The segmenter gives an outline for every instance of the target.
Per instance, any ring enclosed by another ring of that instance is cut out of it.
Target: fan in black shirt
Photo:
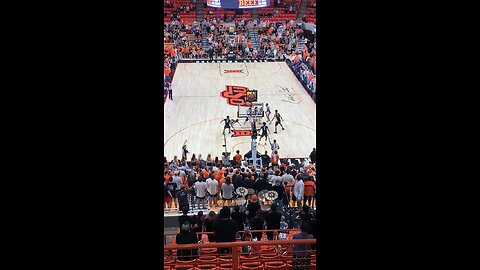
[[[238,205],[234,207],[234,211],[231,215],[231,217],[236,223],[238,227],[239,231],[244,231],[245,227],[244,228],[244,223],[246,218],[246,214],[244,212],[240,212],[240,208]]]
[[[206,219],[204,219],[204,227],[205,227],[204,231],[207,232],[213,232],[213,227],[216,220],[216,215],[214,211],[210,211]],[[215,242],[215,235],[213,234],[207,234],[208,240],[211,244],[211,242]]]
[[[281,212],[278,212],[277,209],[278,205],[274,203],[274,204],[271,205],[271,212],[269,212],[266,218],[265,217],[267,228],[267,230],[271,230],[280,229],[281,216]],[[267,232],[267,236],[268,240],[273,240],[273,232]]]
[[[194,233],[190,230],[191,228],[191,224],[187,222],[182,225],[181,224],[181,229],[179,234],[177,234],[176,239],[176,244],[194,244],[198,243],[197,239]],[[183,261],[189,261],[195,259],[198,255],[198,250],[196,249],[178,249],[177,252],[178,260]]]
[[[179,210],[183,212],[183,210],[189,211],[188,193],[187,192],[185,189],[185,187],[182,183],[180,191],[177,192],[177,196],[179,204]]]
[[[257,197],[256,195],[252,195],[246,209],[247,213],[247,219],[251,219],[255,216],[257,212],[260,208],[260,205],[257,199]]]
[[[266,178],[259,178],[255,183],[255,192],[258,194],[261,190],[268,189],[268,184],[266,180],[264,179]]]
[[[192,230],[195,234],[196,233],[202,232],[203,224],[204,220],[202,211],[199,211],[197,215],[192,217],[193,222],[193,226]],[[202,238],[202,234],[196,234],[197,236],[198,241],[200,241]]]
[[[253,218],[249,219],[250,229],[251,230],[263,230],[264,228],[264,224],[265,220],[263,218],[263,212],[260,210],[258,210]],[[260,241],[262,237],[262,232],[252,232],[252,234],[253,238],[257,238],[258,241]]]
[[[242,178],[238,170],[232,177],[232,182],[235,188],[242,187],[244,187],[244,182],[243,184]]]
[[[238,227],[235,221],[230,218],[230,209],[228,206],[224,206],[220,211],[220,217],[215,223],[213,228],[215,235],[216,242],[235,242],[238,235]],[[231,253],[231,248],[219,248],[218,251],[219,254],[227,253]]]

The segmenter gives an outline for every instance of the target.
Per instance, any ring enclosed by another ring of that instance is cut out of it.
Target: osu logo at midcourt
[[[256,90],[250,90],[249,88],[242,86],[235,86],[227,85],[225,90],[220,93],[221,97],[223,97],[227,99],[227,103],[230,105],[235,106],[240,106],[248,107],[251,106],[247,103],[257,101],[257,95]]]

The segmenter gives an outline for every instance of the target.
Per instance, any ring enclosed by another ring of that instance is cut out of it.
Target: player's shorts
[[[172,202],[172,198],[168,196],[169,197],[165,197],[164,200],[164,202],[170,204]]]
[[[261,137],[265,137],[263,136],[267,137],[268,134],[267,133],[263,133],[262,132]]]
[[[224,129],[230,128],[230,126],[226,125],[225,124]]]
[[[206,196],[200,197],[196,195],[196,198],[202,200],[204,200]]]
[[[282,123],[280,121],[276,121],[275,124],[276,127],[278,125]]]

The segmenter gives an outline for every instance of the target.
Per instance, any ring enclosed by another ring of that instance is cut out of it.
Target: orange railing
[[[212,269],[216,270],[225,269],[292,269],[292,265],[304,264],[307,267],[302,269],[316,269],[316,254],[311,245],[316,245],[316,239],[296,239],[294,240],[252,241],[216,243],[184,244],[181,245],[171,244],[164,246],[164,261],[165,269]],[[187,260],[179,258],[177,250],[198,250],[198,254],[192,257]],[[302,251],[302,257],[296,257],[297,253],[292,249],[293,245],[302,245],[307,248]],[[222,248],[227,248],[231,250],[224,254],[218,254],[216,250]],[[242,247],[252,247],[252,251],[248,252],[242,252]]]
[[[264,235],[263,233],[269,232],[286,233],[287,237],[287,239],[291,239],[294,233],[298,233],[301,231],[298,229],[272,229],[270,230],[250,230],[251,233],[262,233],[263,236]],[[167,245],[167,237],[171,237],[172,241],[173,240],[179,232],[179,228],[176,233],[164,233],[164,245]],[[197,236],[200,234],[201,236],[202,234],[202,241],[208,241],[208,238],[204,236],[211,234],[215,234],[212,232],[196,232]],[[259,241],[264,240],[267,238],[263,237],[261,238],[263,239],[258,239]],[[241,234],[245,231],[239,231],[240,235]],[[175,241],[172,242],[175,243]]]

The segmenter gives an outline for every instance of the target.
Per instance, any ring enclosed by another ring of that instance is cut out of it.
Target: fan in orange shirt
[[[238,149],[236,152],[237,154],[233,157],[235,158],[233,158],[236,163],[236,164],[240,165],[241,164],[242,156],[241,154],[240,156],[240,152]]]
[[[312,177],[309,177],[304,183],[304,204],[305,206],[307,201],[308,203],[308,204],[311,208],[312,206],[312,201],[315,190],[315,184],[312,180]]]

